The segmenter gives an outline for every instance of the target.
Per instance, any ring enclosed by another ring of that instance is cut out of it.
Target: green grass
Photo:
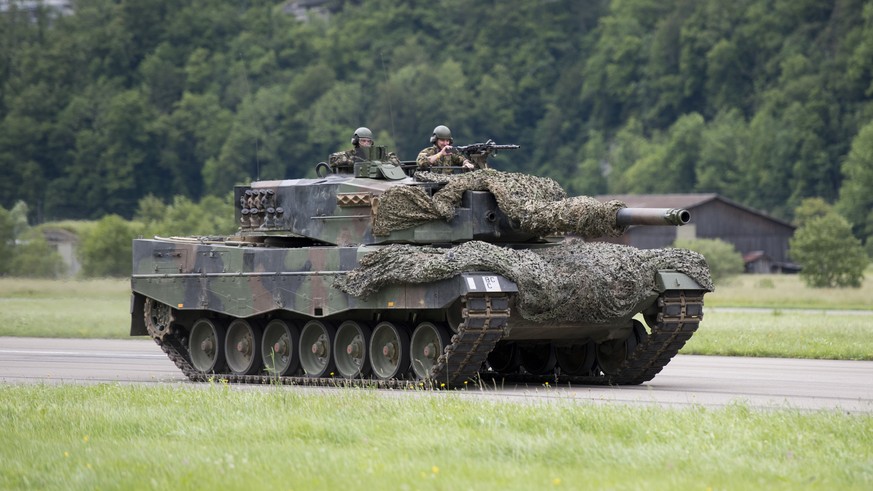
[[[130,331],[130,281],[125,279],[73,280],[67,281],[4,278],[0,280],[0,310],[3,314],[3,321],[0,325],[0,336],[66,337],[87,338],[127,338]]]
[[[402,393],[356,389],[328,390],[305,388],[238,389],[219,384],[181,388],[177,386],[129,386],[116,384],[87,386],[45,385],[0,386],[0,489],[250,489],[269,486],[281,489],[611,489],[873,489],[873,416],[835,412],[755,411],[747,407],[671,409],[589,404],[565,400],[513,402],[479,400],[454,393]],[[794,276],[747,276],[707,296],[704,323],[682,353],[851,359],[873,359],[873,316],[793,313],[786,308],[873,309],[870,290],[809,290]],[[0,282],[0,335],[127,338],[129,330],[129,280],[47,281],[2,278]],[[718,309],[727,306],[756,306],[778,308],[775,312],[749,313]]]
[[[677,410],[640,407],[603,406],[569,401],[495,402],[466,398],[456,393],[406,393],[396,398],[392,392],[353,389],[321,391],[314,389],[239,390],[218,384],[192,388],[107,385],[85,386],[0,386],[0,489],[257,489],[267,486],[282,489],[734,489],[872,489],[873,480],[873,416],[835,412],[755,411],[739,404],[723,409],[696,408]]]
[[[704,312],[704,319],[699,329],[682,350],[682,354],[726,355],[731,356],[776,357],[857,360],[873,360],[873,315],[806,313],[776,310],[757,313],[720,311],[716,308]]]
[[[708,306],[759,307],[787,309],[832,309],[873,310],[873,266],[866,271],[866,278],[861,288],[807,288],[797,275],[742,275],[733,277],[716,286],[716,292],[706,295],[705,302]]]

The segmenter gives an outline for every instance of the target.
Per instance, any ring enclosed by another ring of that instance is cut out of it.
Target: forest
[[[144,203],[226,197],[235,184],[261,179],[313,177],[315,164],[348,147],[353,130],[364,125],[403,160],[413,160],[437,124],[448,124],[458,145],[491,139],[522,145],[520,150],[498,154],[491,164],[502,170],[533,173],[557,179],[572,194],[713,192],[788,221],[805,198],[821,198],[845,216],[859,240],[869,241],[873,225],[873,2],[858,0],[425,0],[328,0],[305,15],[294,15],[290,2],[268,0],[73,0],[69,11],[24,7],[25,1],[10,0],[0,15],[0,208],[26,202],[30,223],[69,219],[98,219],[110,214],[132,219]]]

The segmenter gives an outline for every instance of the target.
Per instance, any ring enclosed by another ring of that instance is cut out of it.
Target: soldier
[[[443,125],[438,125],[433,131],[430,141],[433,145],[422,150],[419,154],[416,161],[420,170],[428,170],[432,167],[462,166],[467,170],[471,170],[475,167],[473,163],[462,155],[456,152],[452,152],[452,145],[453,141],[450,129]],[[453,169],[447,168],[436,169],[436,172],[441,172],[445,174],[451,174]]]
[[[335,173],[338,168],[352,168],[356,159],[361,160],[359,152],[359,148],[370,148],[373,144],[373,138],[371,130],[365,127],[360,127],[354,131],[351,141],[354,148],[346,151],[333,153],[329,158],[329,163],[331,168]]]
[[[374,145],[373,136],[371,130],[365,127],[360,127],[354,131],[351,141],[354,148],[346,151],[333,153],[329,158],[329,163],[331,168],[335,173],[339,169],[345,169],[349,170],[353,169],[355,161],[367,160],[368,149]],[[385,160],[396,165],[400,165],[401,163],[394,153],[388,153]]]

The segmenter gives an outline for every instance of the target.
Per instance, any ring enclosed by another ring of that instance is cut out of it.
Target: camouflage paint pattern
[[[295,316],[316,318],[343,315],[367,315],[372,311],[442,310],[447,308],[460,296],[470,292],[497,291],[514,293],[518,290],[513,282],[492,273],[472,273],[436,282],[431,285],[394,285],[364,299],[349,295],[333,286],[334,281],[359,265],[359,259],[374,251],[369,247],[328,247],[274,248],[230,246],[220,241],[170,239],[158,240],[139,239],[134,241],[132,291],[136,294],[154,299],[180,311],[207,311],[243,318],[281,312]]]
[[[449,321],[459,298],[471,292],[507,292],[515,299],[512,310],[534,328],[563,324],[575,330],[572,336],[583,339],[590,331],[605,339],[627,332],[631,316],[651,306],[660,291],[671,288],[710,291],[713,287],[703,257],[690,251],[670,249],[646,251],[611,244],[566,240],[557,244],[542,240],[542,235],[567,232],[586,237],[621,234],[628,224],[618,225],[615,212],[625,206],[619,202],[600,203],[587,197],[569,198],[554,180],[487,169],[456,176],[417,171],[414,178],[405,176],[397,165],[358,161],[350,173],[330,174],[322,178],[261,181],[235,188],[239,234],[226,238],[181,238],[133,241],[132,335],[147,334],[142,316],[145,297],[169,306],[180,316],[224,315],[241,318],[281,315],[294,318],[436,320]],[[513,338],[511,322],[506,337]]]

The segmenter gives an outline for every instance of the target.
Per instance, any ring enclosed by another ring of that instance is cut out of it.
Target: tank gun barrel
[[[680,226],[689,223],[691,216],[689,211],[685,209],[655,208],[620,208],[616,214],[616,221],[619,226],[642,225],[671,225]]]

